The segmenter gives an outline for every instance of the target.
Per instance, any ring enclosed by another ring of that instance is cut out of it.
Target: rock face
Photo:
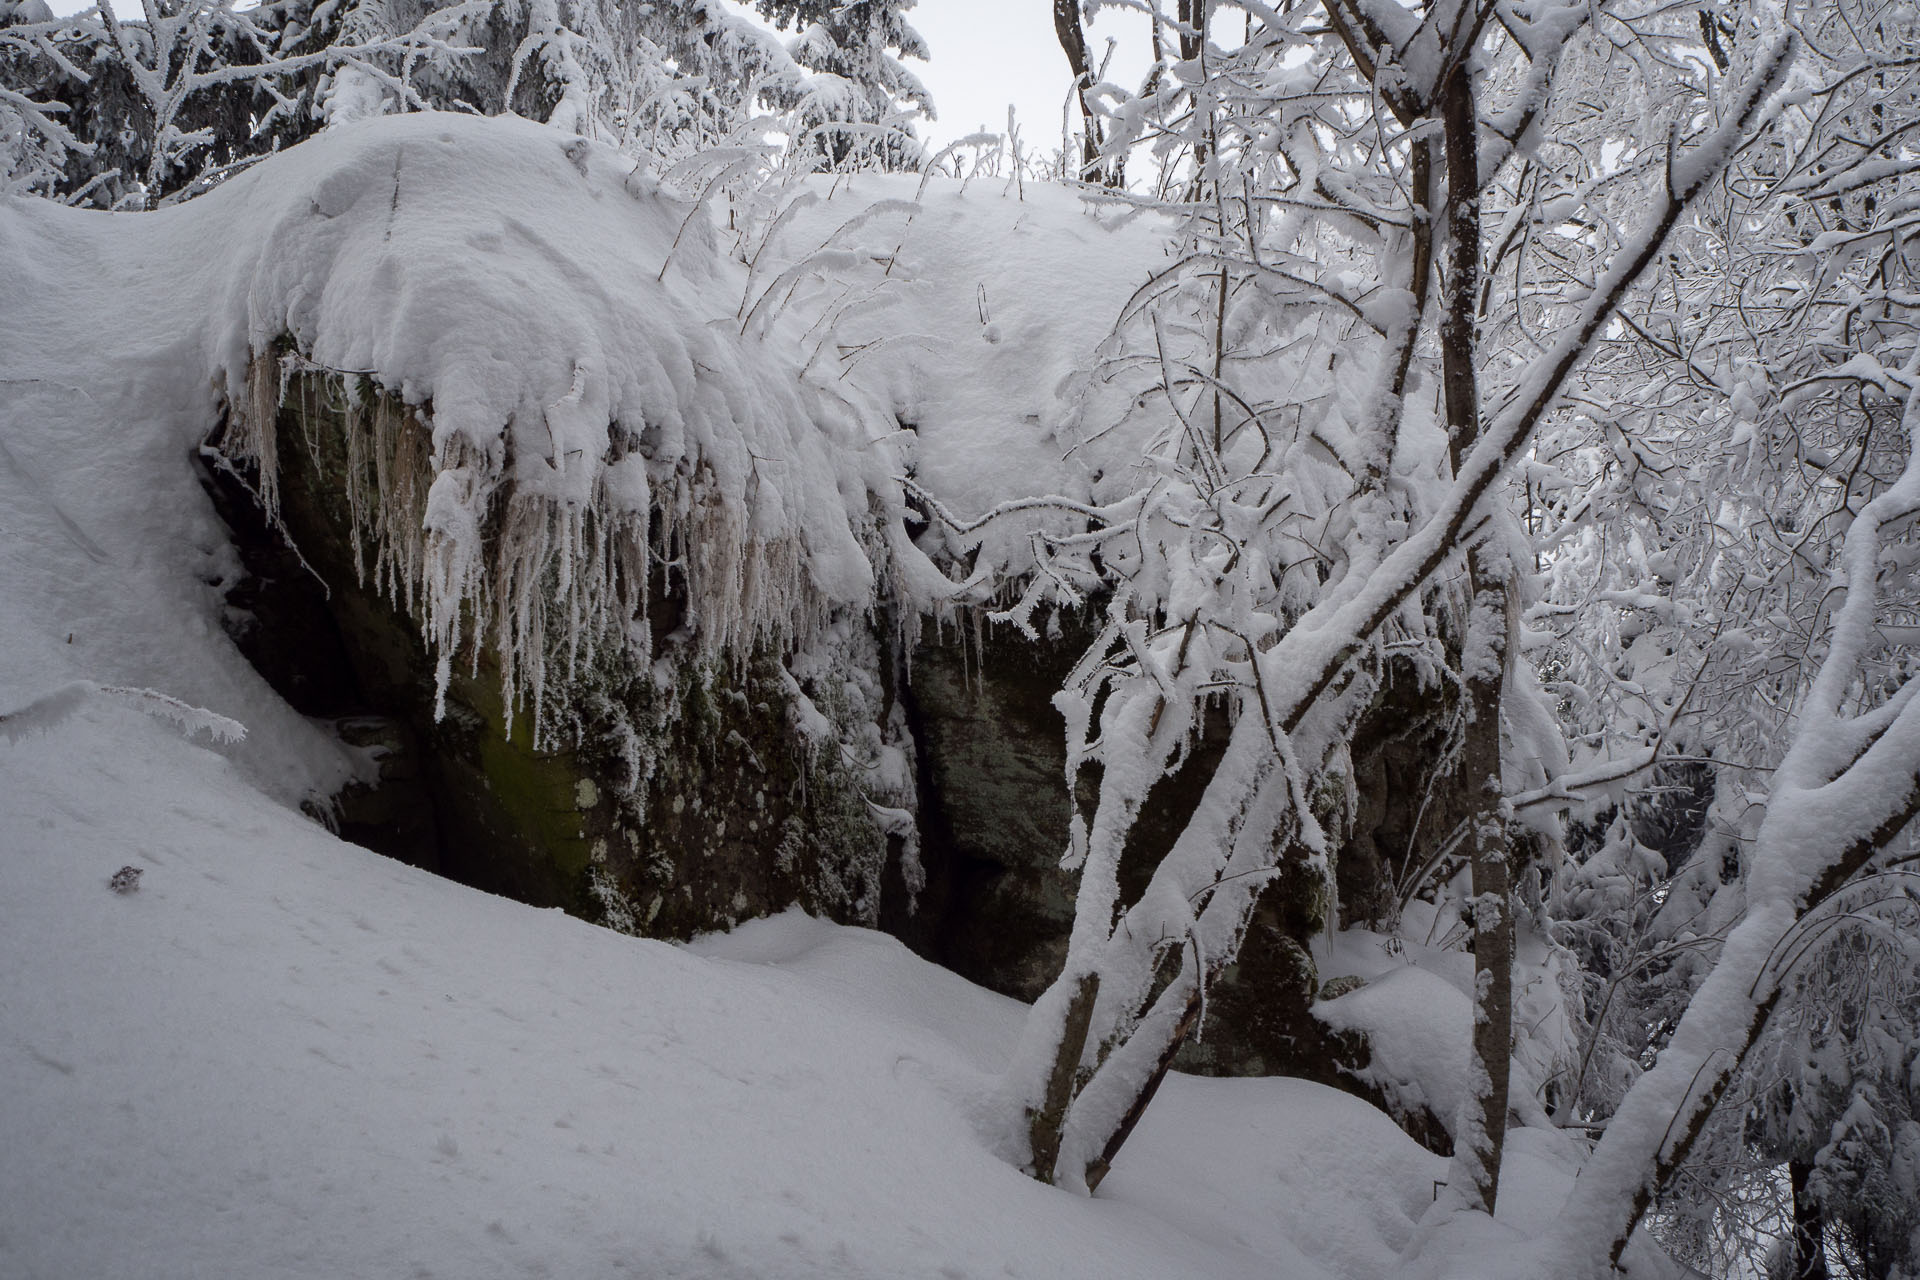
[[[374,774],[338,801],[342,834],[475,886],[653,936],[684,937],[797,904],[834,920],[872,925],[880,920],[883,864],[904,849],[877,826],[868,797],[886,805],[900,798],[856,772],[858,749],[885,750],[891,686],[883,645],[856,625],[844,628],[812,691],[769,652],[720,661],[694,657],[671,638],[678,612],[670,582],[654,583],[653,625],[663,632],[650,663],[616,656],[568,668],[543,694],[564,709],[554,741],[536,741],[529,707],[509,708],[496,653],[472,639],[451,665],[443,692],[403,590],[380,572],[365,515],[384,495],[362,492],[351,451],[387,449],[372,471],[390,482],[427,431],[410,410],[369,385],[352,386],[335,375],[304,371],[286,385],[277,425],[279,514],[285,537],[277,536],[233,478],[213,482],[254,576],[234,600],[238,639],[263,672],[302,712],[336,719],[345,739],[368,748]],[[375,413],[398,415],[403,425],[374,431]]]
[[[509,707],[497,653],[470,637],[440,686],[404,587],[385,567],[368,514],[392,495],[366,491],[369,479],[414,496],[392,527],[418,527],[427,487],[398,481],[427,432],[415,412],[367,384],[309,369],[286,384],[276,426],[280,525],[271,528],[235,475],[208,477],[253,573],[232,598],[237,641],[300,711],[335,720],[342,737],[368,751],[369,777],[338,797],[335,818],[346,837],[476,886],[650,936],[683,937],[796,905],[838,921],[884,927],[971,979],[1024,1000],[1038,996],[1059,970],[1073,918],[1074,880],[1057,866],[1068,824],[1062,727],[1050,699],[1090,636],[1083,619],[1058,618],[1054,638],[1037,643],[976,619],[923,626],[907,663],[883,620],[847,618],[814,653],[756,652],[716,662],[677,642],[685,609],[669,575],[648,584],[653,658],[599,657],[548,681],[546,716],[560,731],[537,743],[527,707]],[[1315,804],[1323,827],[1338,838],[1335,893],[1307,862],[1286,863],[1259,900],[1242,955],[1209,990],[1207,1019],[1176,1065],[1208,1074],[1290,1074],[1365,1092],[1351,1077],[1368,1059],[1363,1037],[1330,1030],[1310,1014],[1322,983],[1313,944],[1329,925],[1391,919],[1413,849],[1432,848],[1458,818],[1456,789],[1432,775],[1454,711],[1446,696],[1408,679],[1387,682],[1355,734],[1352,786]],[[1204,734],[1181,773],[1155,785],[1122,868],[1122,893],[1136,894],[1193,809],[1218,749]],[[1434,1141],[1445,1129],[1410,1116],[1402,1121]]]
[[[929,906],[938,915],[923,946],[945,965],[992,989],[1027,1000],[1035,998],[1061,970],[1074,910],[1074,881],[1058,867],[1068,828],[1062,725],[1049,700],[1078,654],[1070,644],[1033,645],[1006,629],[962,624],[945,628],[928,623],[915,650],[909,692],[922,766],[920,822],[923,858],[940,873],[940,898]]]
[[[1060,970],[1072,921],[1075,881],[1058,867],[1068,828],[1062,725],[1049,700],[1089,637],[1072,624],[1037,645],[1002,627],[927,629],[913,659],[910,698],[922,758],[921,821],[926,862],[943,887],[929,953],[974,981],[1022,999],[1033,1000]],[[1175,1060],[1179,1070],[1221,1075],[1288,1075],[1312,1079],[1386,1102],[1353,1077],[1370,1060],[1364,1036],[1332,1030],[1310,1013],[1323,981],[1312,948],[1338,905],[1339,924],[1375,923],[1392,918],[1413,851],[1430,847],[1461,818],[1459,789],[1434,773],[1454,707],[1446,697],[1408,676],[1385,684],[1357,732],[1351,793],[1324,796],[1316,815],[1341,844],[1335,856],[1337,905],[1319,872],[1303,862],[1286,863],[1258,901],[1240,956],[1210,988],[1204,1027]],[[1145,803],[1121,875],[1123,895],[1136,894],[1191,812],[1216,754],[1203,740],[1179,775],[1162,781]],[[1400,1116],[1409,1133],[1446,1153],[1446,1127],[1428,1116]]]

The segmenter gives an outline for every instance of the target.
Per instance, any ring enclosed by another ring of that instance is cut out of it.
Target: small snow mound
[[[1425,1110],[1450,1127],[1467,1095],[1466,1085],[1472,1013],[1468,997],[1445,979],[1410,965],[1392,970],[1343,995],[1316,1005],[1314,1011],[1321,1021],[1338,1030],[1365,1032],[1372,1053],[1370,1065],[1359,1074],[1368,1082],[1382,1089],[1395,1106],[1409,1113]]]

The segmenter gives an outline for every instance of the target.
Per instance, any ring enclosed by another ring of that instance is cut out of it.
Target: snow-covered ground
[[[247,342],[286,326],[394,368],[479,434],[508,425],[487,416],[582,389],[600,406],[647,395],[711,436],[723,423],[726,387],[631,382],[611,347],[587,376],[539,363],[492,371],[471,349],[382,347],[464,290],[444,273],[505,243],[476,228],[457,253],[385,259],[364,244],[313,261],[342,276],[301,277],[293,267],[353,218],[392,221],[398,170],[362,139],[334,145],[344,178],[289,155],[184,208],[153,215],[84,214],[0,199],[0,1073],[0,1277],[686,1276],[1377,1277],[1392,1271],[1447,1171],[1375,1109],[1303,1081],[1170,1079],[1096,1198],[1036,1185],[994,1154],[995,1082],[1024,1010],[913,957],[889,938],[789,915],[684,949],[632,939],[450,884],[339,841],[297,808],[363,763],[275,697],[223,634],[221,589],[240,568],[193,472],[192,453],[217,415],[217,374],[235,375]],[[927,212],[923,323],[950,356],[964,335],[993,383],[973,387],[930,364],[876,362],[863,395],[925,416],[922,461],[969,473],[969,419],[1010,427],[1042,414],[1065,348],[1098,340],[1095,328],[1046,328],[1040,304],[1068,284],[1038,264],[1090,234],[1078,209],[975,188]],[[446,125],[489,141],[485,165],[525,165],[577,185],[527,197],[508,230],[531,281],[563,277],[616,310],[606,324],[653,323],[580,268],[622,246],[575,243],[565,209],[596,209],[603,238],[637,218],[655,272],[660,221],[620,175],[568,158],[558,137],[518,121]],[[987,221],[1034,222],[1032,257],[990,263],[958,240],[964,201],[993,202]],[[1563,1159],[1523,1136],[1513,1146],[1529,1172],[1514,1211],[1538,1222],[1564,1189]],[[416,118],[381,126],[419,149],[406,172],[457,187],[441,125]],[[245,725],[232,743],[150,711],[179,710],[142,689]],[[326,291],[358,281],[392,301],[356,338],[352,308]],[[724,332],[709,343],[752,386],[770,376]],[[1115,269],[1092,281],[1118,301],[1131,286]],[[549,353],[551,333],[518,337],[520,353]],[[125,865],[143,873],[132,893],[107,883]],[[443,382],[473,375],[463,406]],[[1428,1256],[1471,1257],[1480,1239]]]
[[[1369,1276],[1383,1273],[1427,1201],[1440,1164],[1358,1101],[1303,1082],[1173,1081],[1100,1198],[1089,1200],[1037,1185],[994,1158],[972,1121],[1022,1009],[914,958],[890,938],[788,915],[688,949],[637,940],[450,884],[343,843],[251,786],[229,760],[132,711],[100,702],[5,750],[0,819],[0,1273],[11,1277],[256,1276]],[[106,881],[122,864],[144,868],[139,890],[120,895]]]

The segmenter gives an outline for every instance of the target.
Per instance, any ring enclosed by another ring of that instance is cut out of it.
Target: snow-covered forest
[[[917,15],[953,0],[151,0],[57,15],[41,0],[0,0],[0,1276],[1212,1277],[1920,1280],[1920,5],[1913,0],[985,0],[1050,10],[1062,116],[940,142]],[[1135,23],[1126,56],[1091,36],[1103,11]]]

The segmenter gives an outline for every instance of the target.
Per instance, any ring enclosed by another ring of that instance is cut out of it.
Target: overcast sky
[[[908,63],[922,78],[935,100],[940,119],[925,131],[929,140],[943,143],[980,129],[1004,132],[1008,104],[1015,107],[1027,145],[1043,150],[1057,148],[1069,80],[1068,66],[1052,29],[1050,0],[921,0],[907,16],[927,41],[932,58],[929,64]],[[1110,13],[1103,17],[1089,40],[1091,58],[1098,66],[1110,35],[1119,41],[1110,75],[1124,85],[1136,82],[1148,63],[1150,38],[1144,17]]]
[[[938,120],[923,129],[923,137],[937,146],[979,130],[1005,131],[1008,105],[1015,107],[1026,146],[1043,153],[1058,147],[1069,72],[1051,25],[1051,0],[919,0],[908,19],[924,37],[933,56],[928,64],[910,60],[906,64],[926,83],[938,110]],[[1108,12],[1093,30],[1089,41],[1092,60],[1098,65],[1105,54],[1108,37],[1118,40],[1110,74],[1122,84],[1136,83],[1149,61],[1149,31],[1141,15]],[[53,10],[62,15],[92,7],[93,0],[49,0]],[[140,0],[113,0],[117,13],[136,18],[141,11]],[[751,0],[730,0],[737,9],[746,11]]]

